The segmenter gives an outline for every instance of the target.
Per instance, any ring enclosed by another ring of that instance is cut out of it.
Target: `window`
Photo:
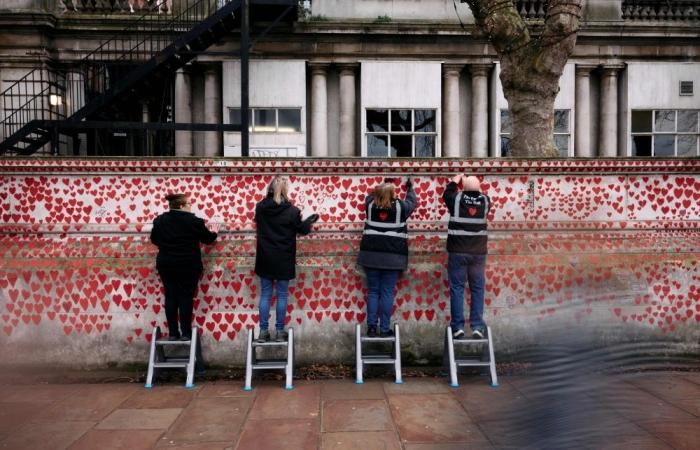
[[[698,156],[698,144],[700,133],[700,124],[699,119],[700,111],[696,110],[632,110],[631,125],[632,156],[648,156],[669,157]]]
[[[570,156],[570,123],[569,116],[570,110],[554,110],[554,142],[559,151],[561,157],[566,157]],[[512,156],[511,136],[512,130],[512,124],[509,111],[505,109],[500,111],[501,127],[500,133],[501,153],[501,157],[508,157]]]
[[[435,157],[437,132],[436,125],[436,109],[366,109],[366,128],[367,156],[372,157]]]
[[[259,108],[250,108],[249,118],[250,122],[249,126],[249,130],[255,133],[297,133],[301,132],[301,108]],[[237,125],[241,124],[241,108],[229,108],[229,120],[230,124]]]

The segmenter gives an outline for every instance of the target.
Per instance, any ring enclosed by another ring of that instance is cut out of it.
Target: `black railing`
[[[100,44],[97,48],[86,55],[79,64],[68,67],[53,67],[47,64],[33,70],[18,80],[8,80],[14,82],[1,94],[4,119],[2,123],[3,138],[6,139],[34,120],[59,120],[69,118],[81,119],[85,117],[71,117],[82,110],[92,100],[106,93],[126,71],[151,59],[176,41],[176,37],[182,35],[210,16],[220,8],[236,0],[156,0],[149,2],[147,11],[118,34]],[[168,8],[169,14],[162,14],[163,8]]]
[[[624,20],[633,21],[681,21],[685,22],[694,21],[700,21],[700,0],[622,0],[622,16]]]

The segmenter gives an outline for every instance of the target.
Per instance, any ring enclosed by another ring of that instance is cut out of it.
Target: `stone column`
[[[191,81],[189,73],[184,69],[180,68],[176,73],[175,82],[175,123],[190,123],[192,119],[191,90]],[[175,156],[193,156],[192,131],[175,131]]]
[[[327,110],[327,63],[310,63],[311,77],[311,155],[314,157],[328,157],[328,141]]]
[[[217,66],[209,66],[204,73],[204,122],[214,124],[221,123],[221,79]],[[221,132],[217,131],[207,131],[204,135],[204,148],[203,155],[207,157],[215,157],[221,155],[222,144],[221,143]]]
[[[470,65],[470,71],[472,75],[472,107],[471,130],[471,143],[470,156],[475,157],[483,158],[488,156],[488,76],[491,66],[484,64]]]
[[[355,71],[358,64],[346,63],[338,65],[340,71],[339,78],[340,102],[339,147],[339,153],[341,157],[353,157],[358,155],[356,143],[356,92]]]
[[[599,156],[604,157],[617,157],[618,131],[618,89],[617,79],[618,71],[623,67],[618,65],[603,66],[601,81],[601,104],[599,144]]]
[[[460,110],[459,83],[460,72],[464,66],[459,64],[443,64],[443,81],[444,85],[443,94],[443,112],[442,131],[443,135],[442,144],[442,155],[446,157],[453,157],[457,158],[461,156],[460,147],[460,121],[461,117]]]
[[[593,157],[590,139],[590,73],[594,66],[586,65],[576,65],[575,92],[575,143],[574,148],[576,157]]]

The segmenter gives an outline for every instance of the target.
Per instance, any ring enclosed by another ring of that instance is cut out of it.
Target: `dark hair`
[[[169,194],[164,198],[168,201],[170,209],[181,209],[186,203],[187,205],[188,198],[187,194],[178,194]]]

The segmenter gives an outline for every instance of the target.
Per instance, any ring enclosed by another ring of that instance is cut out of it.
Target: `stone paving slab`
[[[91,421],[57,421],[49,423],[36,423],[26,424],[7,436],[4,440],[0,442],[0,448],[4,450],[44,450],[48,448],[59,450],[65,449],[97,424]]]
[[[468,416],[457,400],[451,394],[437,394],[431,395],[420,394],[416,395],[389,395],[389,402],[402,442],[413,442],[417,443],[430,442],[440,443],[449,442],[464,442],[485,441],[486,439]]]
[[[320,385],[308,384],[296,385],[293,390],[286,390],[280,387],[264,386],[260,388],[255,399],[255,403],[248,418],[253,419],[318,419],[320,412]]]
[[[243,380],[203,382],[190,391],[177,384],[161,384],[148,391],[142,385],[122,383],[49,385],[42,383],[0,384],[0,450],[67,449],[178,449],[199,450],[296,449],[367,450],[384,449],[423,450],[551,448],[612,449],[700,449],[700,375],[670,372],[592,378],[583,384],[562,382],[555,385],[525,376],[500,378],[501,386],[494,389],[480,376],[461,376],[459,388],[450,388],[445,378],[406,378],[401,386],[387,379],[369,380],[358,386],[352,380],[300,381],[288,392],[276,381],[257,381],[252,391],[243,391]],[[548,445],[555,442],[566,442],[564,446]]]
[[[385,400],[330,400],[323,403],[323,417],[322,428],[324,432],[355,431],[372,431],[393,430],[393,425],[391,416]]]
[[[4,435],[15,430],[20,426],[36,416],[51,405],[50,403],[30,402],[0,402],[0,434]]]
[[[109,413],[140,388],[134,385],[120,384],[112,385],[87,385],[73,391],[65,398],[56,402],[49,408],[43,411],[35,420],[50,422],[61,420],[93,420],[98,421],[106,417]]]
[[[236,450],[253,450],[281,448],[285,449],[316,450],[318,446],[319,434],[319,425],[318,420],[292,419],[269,419],[255,420],[251,419],[246,422]]]
[[[198,388],[186,390],[179,386],[158,386],[151,389],[138,390],[121,404],[119,408],[131,409],[185,408],[192,400],[197,393]]]
[[[69,447],[69,450],[93,450],[97,449],[104,450],[150,450],[156,443],[163,432],[156,430],[91,430]]]
[[[183,412],[175,423],[166,433],[166,437],[176,443],[218,441],[232,441],[236,439],[252,404],[252,398],[195,398]]]
[[[363,432],[327,432],[322,434],[321,450],[355,450],[359,449],[366,450],[401,450],[401,444],[395,431],[367,431]]]
[[[323,400],[332,400],[351,399],[355,400],[366,399],[384,399],[385,397],[383,382],[377,381],[366,381],[362,384],[356,384],[347,380],[328,380],[321,383],[321,392]]]
[[[118,409],[114,411],[96,426],[96,429],[111,430],[126,430],[130,429],[135,430],[139,429],[150,430],[167,430],[182,412],[182,408],[164,408],[162,409]]]

